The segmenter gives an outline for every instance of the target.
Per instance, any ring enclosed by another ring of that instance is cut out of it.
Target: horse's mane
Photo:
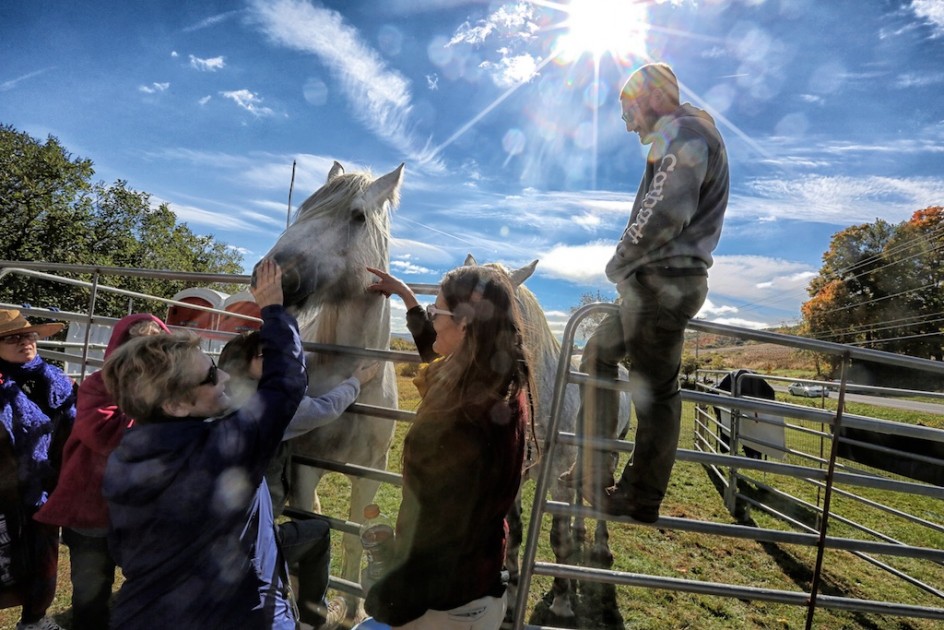
[[[296,212],[293,224],[298,224],[354,207],[359,197],[370,185],[374,180],[370,170],[352,173],[346,173],[334,177],[305,200]],[[379,213],[373,213],[367,212],[368,221],[376,220]],[[398,193],[390,202],[391,208],[395,207],[399,202]],[[381,223],[374,227],[382,228]],[[370,210],[365,207],[361,210]]]

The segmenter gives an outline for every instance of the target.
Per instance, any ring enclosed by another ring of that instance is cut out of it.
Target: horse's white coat
[[[366,266],[389,270],[389,211],[397,203],[404,165],[376,180],[367,173],[346,174],[336,161],[325,184],[301,205],[294,220],[269,253],[283,268],[285,302],[300,320],[304,341],[362,348],[388,350],[390,339],[390,307],[383,295],[366,291],[373,278]],[[346,412],[340,419],[294,440],[296,454],[386,470],[388,452],[395,428],[390,420]],[[359,359],[339,354],[312,353],[308,356],[309,396],[325,392],[350,375]],[[375,379],[364,386],[357,402],[390,408],[397,408],[397,387],[393,364],[387,362]],[[291,502],[296,508],[321,510],[316,488],[324,471],[305,466],[294,466]],[[353,476],[349,521],[361,522],[364,507],[374,499],[379,483]],[[344,535],[342,577],[358,583],[361,549],[357,536]]]

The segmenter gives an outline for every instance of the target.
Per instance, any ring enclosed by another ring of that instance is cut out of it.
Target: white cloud
[[[407,260],[390,260],[390,267],[399,274],[412,275],[436,273],[432,270]]]
[[[504,56],[497,62],[484,61],[479,65],[483,69],[489,71],[493,81],[498,87],[506,88],[527,82],[538,75],[537,68],[538,62],[531,54],[521,54],[513,56]]]
[[[534,20],[534,10],[531,3],[520,2],[504,4],[486,18],[473,24],[466,22],[459,27],[445,46],[452,47],[464,44],[475,47],[480,46],[493,39],[501,43],[494,50],[498,55],[497,59],[485,59],[479,63],[479,67],[487,72],[497,86],[507,88],[528,82],[537,75],[541,59],[530,54],[517,52],[518,47],[531,41],[540,27]]]
[[[934,32],[934,36],[937,37],[944,35],[944,0],[912,0],[911,7],[917,17],[922,19],[930,24]]]
[[[411,161],[429,168],[441,169],[442,165],[431,157],[425,138],[416,137],[411,129],[412,94],[409,80],[399,72],[388,67],[382,56],[365,42],[355,28],[345,23],[343,16],[336,11],[316,6],[304,0],[277,0],[273,2],[254,0],[250,3],[252,18],[275,44],[316,55],[340,81],[350,109],[375,134],[408,155]]]
[[[166,91],[170,86],[170,82],[162,82],[160,83],[156,82],[149,85],[142,85],[138,88],[140,92],[147,94],[154,94]]]
[[[722,317],[720,318],[714,318],[710,319],[711,322],[716,323],[752,329],[759,330],[770,328],[778,324],[771,322],[767,322],[755,320],[751,320],[740,318],[734,318]]]
[[[208,95],[198,99],[198,104],[202,106],[205,106],[212,98],[212,96]]]
[[[476,45],[482,44],[493,35],[519,37],[527,37],[539,28],[533,21],[533,9],[530,3],[518,2],[520,3],[503,5],[483,20],[479,20],[474,26],[467,21],[459,27],[447,45],[451,46],[461,43]]]
[[[614,248],[613,242],[598,242],[578,245],[557,245],[540,255],[540,264],[539,269],[542,274],[576,283],[596,286],[613,285],[606,279],[604,271],[606,264],[612,256]]]
[[[272,116],[274,113],[272,109],[261,105],[262,101],[261,97],[247,89],[240,90],[221,92],[221,96],[230,99],[240,107],[258,117],[265,116]]]
[[[221,69],[225,67],[225,61],[223,56],[219,56],[211,58],[199,58],[191,54],[189,57],[190,67],[200,71],[209,72],[213,72]]]

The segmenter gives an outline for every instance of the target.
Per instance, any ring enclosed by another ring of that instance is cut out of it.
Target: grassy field
[[[629,524],[611,523],[609,529],[616,570],[659,576],[717,582],[798,592],[809,591],[816,551],[807,547],[767,544]],[[624,587],[614,589],[619,614],[608,619],[601,617],[598,605],[599,585],[582,585],[576,604],[580,628],[696,629],[703,630],[804,628],[807,609],[794,605],[733,599],[671,591]],[[821,594],[908,603],[941,608],[942,601],[847,552],[827,551]],[[676,466],[662,515],[725,523],[736,523],[724,508],[721,496],[703,466],[679,462]],[[862,628],[872,629],[927,630],[940,627],[940,622],[911,618],[896,618],[818,608],[812,627],[827,630]],[[325,513],[343,518],[347,512],[348,481],[340,475],[328,474],[320,490]],[[68,628],[70,590],[67,549],[62,546],[58,596],[49,613]],[[944,522],[944,508],[939,500],[913,498],[893,500],[896,508],[914,513],[940,525]],[[882,561],[910,571],[938,588],[944,587],[944,568],[927,563],[882,557]],[[901,525],[892,530],[895,539],[944,549],[944,534],[922,531],[920,540],[917,528]],[[549,578],[535,578],[529,597],[529,615],[535,622],[546,618],[544,596],[550,586]],[[763,473],[763,482],[815,500],[816,488],[804,482]],[[833,507],[838,511],[860,510],[861,521],[888,532],[887,513],[870,514],[838,497]],[[396,514],[400,490],[382,485],[377,501],[387,514]],[[694,410],[687,403],[683,412],[682,448],[692,448]],[[400,377],[401,408],[414,410],[418,401],[409,379]],[[407,426],[400,425],[391,451],[389,469],[400,470],[400,448]],[[544,518],[538,560],[554,561],[548,542],[549,517]],[[750,516],[760,527],[786,529],[786,525],[755,510]],[[0,610],[0,628],[13,628],[19,609]],[[334,536],[333,574],[338,572],[341,554],[339,535]],[[832,535],[853,535],[843,523],[833,521]],[[525,488],[525,519],[530,513],[533,484]],[[818,404],[819,400],[803,400],[785,394],[777,397],[795,403]],[[854,413],[887,414],[889,410],[857,408]],[[867,491],[870,498],[885,501],[887,493]],[[907,416],[900,421],[923,422],[924,418]]]

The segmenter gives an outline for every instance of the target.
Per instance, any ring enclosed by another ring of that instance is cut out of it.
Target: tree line
[[[122,179],[110,184],[93,180],[95,172],[91,160],[72,156],[52,135],[42,142],[8,125],[0,125],[0,260],[43,262],[191,272],[242,274],[242,256],[238,251],[208,235],[196,234],[184,223],[178,223],[176,215],[166,204],[152,205],[149,193],[134,190]],[[8,275],[0,285],[0,301],[75,312],[87,312],[89,295],[57,282]],[[115,287],[165,298],[169,298],[188,285],[181,282],[131,277],[108,276],[103,282]],[[96,314],[117,317],[129,313],[128,298],[100,292],[96,305]],[[157,315],[166,307],[135,304],[134,310],[153,309]],[[71,274],[73,278],[90,281],[89,274]],[[238,287],[215,287],[234,293]]]
[[[819,339],[930,359],[944,360],[944,271],[941,264],[944,253],[944,207],[932,206],[915,212],[909,220],[894,224],[881,220],[850,227],[835,234],[823,259],[823,266],[808,287],[810,299],[802,305],[803,331],[805,335]]]

